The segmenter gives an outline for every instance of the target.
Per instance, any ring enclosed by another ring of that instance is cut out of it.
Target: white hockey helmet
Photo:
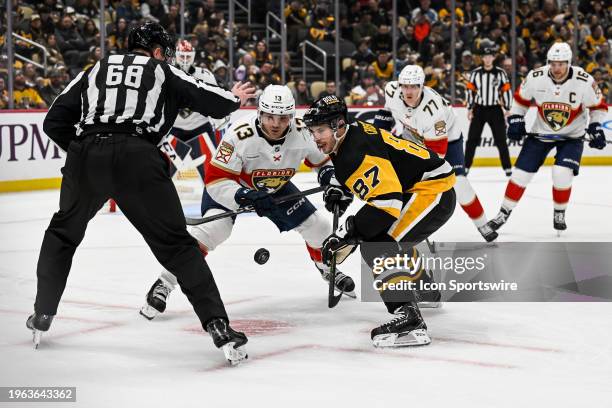
[[[571,48],[569,44],[565,42],[555,42],[550,48],[547,54],[547,63],[554,61],[559,61],[566,62],[571,65],[572,57],[572,52]]]
[[[266,113],[274,115],[289,115],[293,116],[295,113],[295,101],[292,92],[287,86],[279,85],[268,85],[263,91],[259,98],[258,107],[259,113]]]
[[[192,45],[189,41],[183,40],[179,40],[176,45],[175,60],[175,65],[184,71],[187,72],[194,62],[195,58],[195,51]]]
[[[423,70],[420,66],[416,65],[406,65],[402,70],[399,75],[398,80],[399,85],[418,85],[422,88],[425,82],[425,74]]]

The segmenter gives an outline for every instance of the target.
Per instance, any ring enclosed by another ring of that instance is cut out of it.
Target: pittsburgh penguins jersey
[[[367,203],[355,215],[355,227],[359,234],[366,239],[370,239],[387,230],[398,220],[406,200],[414,194],[429,194],[436,195],[454,188],[455,176],[451,166],[434,151],[414,142],[396,137],[389,132],[365,122],[358,121],[349,125],[345,136],[336,153],[331,155],[335,170],[335,176],[338,181],[352,191],[354,195]]]
[[[461,136],[461,131],[452,108],[448,101],[441,96],[434,90],[424,85],[421,100],[417,106],[413,108],[408,106],[404,101],[400,86],[397,81],[390,81],[385,88],[385,109],[391,113],[395,122],[396,134],[401,134],[404,139],[415,141],[425,145],[443,157],[446,153],[448,142],[458,140]]]
[[[210,126],[211,118],[210,118],[187,108],[180,110],[172,129],[171,134],[178,136],[186,140],[191,136],[196,136],[204,131],[206,127]],[[204,68],[196,67],[191,66],[188,73],[195,78],[209,84],[217,86],[217,82],[213,74],[208,70]]]
[[[238,121],[232,124],[225,134],[205,171],[205,182],[206,188],[211,197],[220,204],[229,209],[236,209],[240,206],[234,200],[235,192],[243,187],[274,193],[286,184],[297,171],[303,161],[308,167],[320,169],[329,161],[329,157],[320,151],[300,118],[294,118],[284,138],[279,141],[269,141],[265,136],[257,118],[257,113],[249,117]]]
[[[603,97],[592,76],[579,67],[571,65],[567,78],[561,83],[556,83],[552,80],[548,65],[541,68],[530,71],[516,91],[510,114],[525,115],[533,99],[537,108],[537,117],[530,130],[533,133],[578,138],[583,136],[589,120],[589,112],[591,122],[604,122],[607,111],[607,106]]]

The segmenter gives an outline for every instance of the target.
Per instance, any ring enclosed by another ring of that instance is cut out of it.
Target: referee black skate
[[[471,168],[477,146],[480,145],[482,132],[485,124],[489,124],[493,135],[494,142],[497,147],[502,167],[507,176],[511,176],[511,162],[506,137],[506,132],[504,110],[509,111],[512,99],[511,85],[504,70],[494,65],[496,50],[491,47],[484,47],[482,53],[483,65],[472,71],[469,79],[467,96],[468,108],[468,118],[471,122],[469,128],[465,151],[465,167],[467,172]]]
[[[231,329],[225,308],[211,272],[198,248],[196,240],[187,232],[182,208],[174,185],[169,177],[167,160],[156,146],[172,127],[179,109],[188,108],[213,118],[223,118],[254,96],[254,88],[246,84],[238,84],[230,91],[198,81],[165,62],[174,55],[174,41],[158,23],[147,23],[131,31],[128,41],[128,54],[108,56],[77,76],[54,101],[44,121],[44,132],[67,153],[60,193],[59,211],[54,214],[43,239],[37,269],[37,292],[33,315],[28,318],[27,327],[33,330],[35,347],[40,340],[41,333],[49,329],[65,287],[75,250],[82,241],[89,221],[110,197],[114,198],[126,217],[142,235],[159,262],[177,276],[181,288],[193,306],[205,330],[210,333],[216,346],[222,348],[230,362],[237,363],[247,357],[243,346],[247,341],[246,335]]]

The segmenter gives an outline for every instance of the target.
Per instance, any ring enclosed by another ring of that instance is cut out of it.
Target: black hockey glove
[[[359,239],[354,228],[354,216],[348,216],[344,224],[340,226],[336,232],[327,237],[323,243],[322,252],[322,261],[326,266],[331,266],[333,255],[336,254],[336,264],[341,264],[356,248],[359,243]]]
[[[334,168],[331,166],[326,166],[319,171],[318,179],[321,186],[325,187],[323,194],[323,198],[325,205],[325,207],[328,211],[333,213],[335,205],[338,205],[339,211],[339,215],[342,216],[353,200],[353,196],[349,189],[342,185],[336,180]]]
[[[235,201],[242,207],[252,206],[255,210],[258,216],[262,217],[270,215],[275,207],[273,197],[265,191],[259,191],[247,188],[240,188],[235,195]]]
[[[520,115],[510,115],[507,120],[508,124],[508,128],[507,133],[508,139],[516,141],[521,141],[523,137],[527,135],[525,124],[524,117]]]
[[[587,133],[591,138],[588,145],[592,148],[595,148],[601,150],[605,148],[606,144],[605,134],[601,128],[601,123],[595,122],[590,124],[587,130]]]

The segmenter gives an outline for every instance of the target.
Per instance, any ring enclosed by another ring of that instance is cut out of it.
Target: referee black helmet
[[[153,22],[148,22],[131,30],[128,39],[128,50],[131,51],[138,48],[146,50],[152,53],[155,48],[161,48],[165,59],[167,60],[175,56],[175,42],[173,39],[160,24]]]

